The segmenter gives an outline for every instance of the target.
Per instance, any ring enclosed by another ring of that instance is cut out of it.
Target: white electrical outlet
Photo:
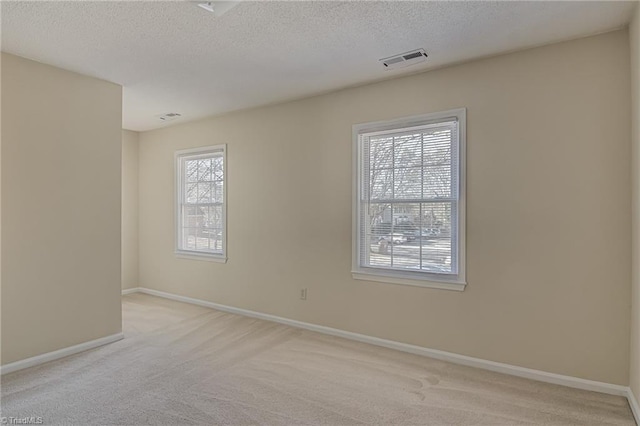
[[[302,300],[306,300],[307,298],[307,290],[306,288],[302,288],[300,292],[300,299]]]

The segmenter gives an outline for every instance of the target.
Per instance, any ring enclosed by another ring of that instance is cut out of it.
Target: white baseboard
[[[624,386],[595,381],[496,362],[414,345],[379,338],[323,326],[229,306],[141,287],[138,292],[165,298],[211,308],[222,311],[284,324],[290,326],[388,348],[467,366],[474,367],[519,377],[585,390],[620,396],[629,397],[630,388]]]
[[[628,388],[627,393],[627,398],[632,411],[636,421],[636,424],[640,425],[640,404],[638,400],[635,396],[631,388]]]
[[[0,367],[0,374],[2,375],[38,365],[72,355],[101,346],[118,341],[124,338],[123,332],[115,334],[61,349],[11,363],[4,365]]]
[[[136,288],[132,288],[124,289],[122,291],[122,295],[125,295],[133,293],[139,292],[139,287],[134,287]]]

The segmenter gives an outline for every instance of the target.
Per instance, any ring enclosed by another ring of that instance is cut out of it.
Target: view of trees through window
[[[361,228],[361,258],[364,262],[363,266],[423,271],[435,273],[455,274],[457,270],[455,255],[456,251],[457,195],[457,122],[451,121],[387,134],[365,135],[362,147]]]
[[[182,166],[183,198],[181,208],[182,217],[181,242],[183,250],[222,253],[223,249],[223,231],[224,225],[223,221],[224,195],[224,166],[222,153],[214,153],[204,157],[200,155],[193,158],[187,157],[182,160]]]

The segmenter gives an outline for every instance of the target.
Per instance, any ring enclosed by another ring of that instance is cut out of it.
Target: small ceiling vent
[[[162,121],[171,121],[181,117],[181,114],[171,112],[173,113],[169,113],[156,116]]]
[[[428,56],[424,50],[425,49],[419,49],[394,56],[388,58],[380,59],[380,61],[386,69],[391,69],[402,68],[406,67],[423,62],[425,62]]]
[[[208,1],[204,2],[200,1],[194,1],[195,4],[202,9],[213,14],[216,18],[221,16],[239,4],[241,0],[231,0],[227,1],[219,0],[215,0],[213,1]]]

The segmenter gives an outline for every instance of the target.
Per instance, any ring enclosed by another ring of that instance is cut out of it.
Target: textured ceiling
[[[124,88],[123,128],[144,131],[166,125],[156,117],[169,111],[183,114],[174,124],[214,114],[301,97],[471,59],[611,30],[627,24],[634,2],[337,2],[304,1],[298,2],[242,2],[219,18],[186,1],[102,2],[87,1],[16,2],[2,1],[2,50],[63,68],[121,84]],[[426,63],[390,72],[382,68],[378,59],[417,48],[424,48],[430,56]]]

